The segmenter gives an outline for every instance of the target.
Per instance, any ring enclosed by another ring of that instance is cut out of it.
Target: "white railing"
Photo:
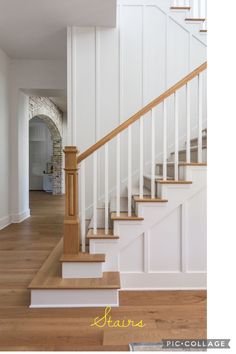
[[[174,125],[174,180],[179,181],[179,131],[180,117],[186,126],[186,133],[185,137],[186,145],[186,162],[191,163],[191,138],[190,134],[191,130],[192,119],[191,102],[194,96],[197,101],[193,104],[197,108],[198,130],[198,162],[202,162],[202,140],[203,118],[203,95],[205,91],[203,89],[203,77],[206,66],[206,62],[202,65],[156,99],[151,102],[137,113],[79,156],[77,160],[80,166],[79,171],[80,176],[79,180],[80,186],[80,207],[82,251],[85,252],[85,227],[86,209],[85,196],[87,160],[89,156],[93,156],[93,186],[91,189],[93,209],[93,234],[96,235],[100,226],[101,220],[98,220],[98,186],[104,185],[104,229],[105,234],[109,234],[109,190],[112,186],[109,183],[109,168],[114,159],[115,175],[116,217],[120,217],[121,171],[121,151],[124,151],[127,157],[128,216],[132,216],[132,195],[133,173],[133,158],[135,154],[139,155],[139,175],[138,179],[139,189],[139,198],[143,198],[144,154],[146,147],[144,144],[144,121],[151,119],[150,130],[148,134],[150,158],[150,175],[151,185],[150,190],[151,198],[156,198],[156,182],[155,170],[156,166],[157,144],[156,132],[160,129],[160,119],[162,119],[162,137],[163,141],[162,146],[162,151],[158,152],[162,154],[163,170],[163,180],[167,180],[168,136],[168,116],[173,113]],[[180,93],[180,88],[184,88],[181,93],[185,98],[186,120],[182,119],[180,112]],[[99,161],[102,161],[101,157],[104,155],[104,178],[99,178],[98,172],[103,170],[98,168],[98,150],[99,152]],[[139,120],[139,130],[138,134],[132,134],[133,124]],[[109,149],[110,143],[113,139],[116,140],[115,151]],[[121,139],[121,133],[128,129],[127,139]],[[161,116],[157,114],[156,106],[160,104],[162,105],[160,110]],[[193,79],[197,88],[194,92],[192,83]],[[132,142],[138,147],[132,152]],[[125,150],[120,150],[122,146]]]

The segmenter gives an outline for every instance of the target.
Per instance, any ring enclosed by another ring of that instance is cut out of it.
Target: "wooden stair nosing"
[[[186,18],[185,21],[194,22],[203,22],[207,19],[203,18]]]
[[[48,290],[57,289],[55,290],[69,289],[73,290],[78,289],[84,290],[91,289],[120,289],[120,276],[119,272],[104,272],[102,278],[94,278],[72,279],[63,279],[61,275],[61,266],[60,259],[62,254],[63,246],[63,240],[61,239],[41,267],[33,279],[28,287],[29,289],[34,290],[41,289]]]
[[[180,184],[184,185],[184,184],[188,185],[194,183],[191,181],[187,181],[181,180],[175,181],[177,180],[157,180],[154,182],[162,184],[178,184],[182,185]]]
[[[156,203],[165,203],[169,201],[167,199],[157,198],[145,197],[145,196],[142,198],[141,198],[138,196],[133,196],[134,201],[137,203],[142,202],[146,203],[150,202],[153,203],[151,202]]]
[[[130,221],[135,220],[133,221],[137,220],[142,221],[145,219],[142,217],[140,217],[134,214],[134,213],[130,216],[129,217],[127,212],[121,212],[119,217],[118,215],[117,217],[116,212],[112,212],[111,214],[111,218],[113,221],[116,220],[121,220],[119,221],[125,220],[123,221],[128,220],[132,220]]]
[[[60,259],[61,262],[79,262],[83,263],[90,262],[105,262],[105,254],[96,254],[84,253],[80,252],[79,254],[70,254],[62,255]]]
[[[93,233],[93,229],[89,229],[88,233],[87,234],[87,238],[90,239],[111,239],[111,240],[115,239],[119,239],[119,236],[117,236],[113,235],[113,230],[108,230],[108,234],[105,234],[105,229],[97,229],[97,234],[95,234]]]
[[[173,10],[186,10],[188,11],[192,8],[190,6],[171,6],[170,9]]]
[[[181,166],[207,166],[207,163],[189,162],[191,163],[183,162],[179,162],[178,165]],[[175,162],[167,162],[167,166],[174,166],[175,164]],[[163,166],[163,163],[158,163],[155,165],[159,167]]]

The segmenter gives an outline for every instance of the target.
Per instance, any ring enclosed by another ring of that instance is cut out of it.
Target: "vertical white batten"
[[[97,232],[97,151],[95,151],[93,155],[93,221],[94,219],[93,228],[93,232],[96,236]]]
[[[140,167],[139,184],[139,196],[141,200],[143,197],[143,117],[141,117],[139,121],[140,135]]]
[[[164,100],[163,103],[163,180],[167,180],[167,113],[166,100]]]
[[[155,198],[155,112],[154,107],[151,112],[151,198]]]
[[[190,85],[188,82],[186,85],[186,136],[186,162],[189,163],[191,162],[190,142],[190,132],[191,126],[190,109]]]
[[[85,161],[83,160],[80,165],[80,182],[81,188],[80,187],[81,198],[81,234],[82,248],[82,252],[85,252],[86,242],[86,233],[85,214],[85,173]]]
[[[132,200],[131,192],[132,194],[132,132],[131,127],[129,124],[128,131],[128,216],[131,216],[132,211],[131,206],[132,202],[131,198]]]
[[[175,153],[174,170],[174,176],[176,181],[178,181],[178,169],[179,151],[178,151],[179,149],[178,144],[179,146],[178,138],[179,140],[178,123],[179,118],[178,115],[178,91],[176,91],[174,95],[174,111],[175,129]]]
[[[202,161],[202,74],[199,74],[198,77],[198,163],[201,163]]]
[[[67,28],[67,59],[68,63],[67,68],[67,86],[68,90],[67,101],[68,110],[67,121],[67,145],[76,145],[76,102],[74,98],[76,95],[76,54],[75,33],[75,29],[72,25]]]
[[[105,232],[106,236],[108,234],[109,224],[109,216],[108,203],[108,199],[109,177],[109,162],[108,147],[108,143],[106,143],[105,146]]]
[[[116,215],[119,216],[120,216],[120,134],[117,135],[116,146]]]

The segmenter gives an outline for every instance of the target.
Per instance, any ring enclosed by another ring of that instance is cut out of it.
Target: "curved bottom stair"
[[[118,272],[104,272],[101,278],[76,278],[68,279],[62,278],[61,261],[63,243],[62,239],[54,249],[44,263],[32,281],[29,286],[31,293],[31,303],[30,307],[81,307],[118,306],[119,302],[120,276]]]

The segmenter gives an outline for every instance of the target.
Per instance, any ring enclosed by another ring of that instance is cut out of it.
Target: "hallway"
[[[30,199],[31,217],[20,224],[13,224],[0,232],[0,350],[128,350],[128,342],[137,340],[137,329],[103,328],[90,327],[93,318],[103,314],[104,310],[100,308],[36,309],[29,309],[29,292],[27,287],[41,265],[62,235],[64,202],[64,196],[54,196],[41,192],[30,192]],[[128,292],[122,291],[120,295],[120,307],[112,309],[112,318],[116,319],[131,318],[137,321],[142,319],[147,326],[141,331],[143,336],[154,333],[153,342],[171,336],[175,338],[206,338],[206,291],[200,291],[164,291]]]

